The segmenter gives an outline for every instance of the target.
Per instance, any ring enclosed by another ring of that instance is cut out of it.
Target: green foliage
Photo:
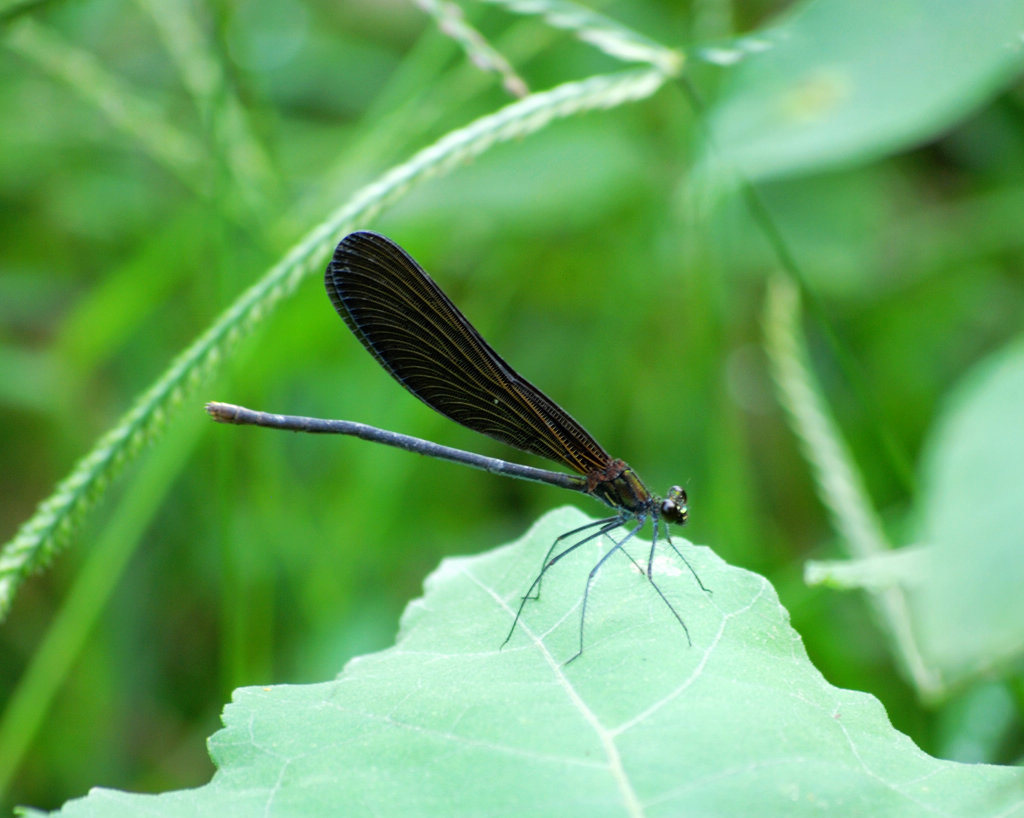
[[[1021,551],[1013,510],[1021,494],[1018,348],[1024,297],[1020,212],[1024,212],[1024,117],[1014,76],[1020,65],[1020,3],[805,3],[774,24],[747,6],[643,2],[597,12],[564,0],[420,3],[434,20],[399,3],[86,1],[75,4],[3,3],[0,73],[0,216],[0,516],[11,539],[0,560],[0,790],[5,800],[52,808],[95,785],[155,792],[205,784],[211,772],[203,746],[231,689],[260,682],[322,681],[351,657],[389,646],[398,614],[442,556],[509,539],[559,499],[550,492],[351,441],[311,439],[206,424],[201,404],[220,398],[274,411],[346,417],[506,458],[511,454],[443,421],[397,389],[343,329],[315,281],[333,243],[352,226],[391,233],[428,267],[507,360],[556,398],[657,491],[679,481],[691,493],[691,536],[774,581],[815,664],[833,684],[877,694],[895,725],[933,756],[1008,763],[1024,750],[1018,679]],[[670,678],[708,657],[703,674],[644,728],[678,733],[629,750],[608,802],[659,809],[657,780],[723,761],[717,742],[770,763],[743,769],[784,798],[823,792],[852,814],[936,804],[951,814],[987,814],[1007,805],[987,787],[1012,773],[934,762],[896,734],[870,699],[828,687],[808,666],[765,582],[696,551],[710,600],[685,575],[670,582],[696,638],[682,651],[677,625],[628,564],[610,565],[597,582],[585,656],[563,669],[556,658],[572,653],[572,616],[553,631],[547,665],[522,633],[497,654],[503,627],[453,608],[452,639],[479,625],[474,656],[517,671],[478,685],[436,663],[445,680],[495,694],[486,716],[508,720],[504,702],[551,702],[502,687],[515,678],[573,679],[596,713],[641,712]],[[329,685],[244,693],[215,745],[222,771],[196,798],[216,794],[253,745],[221,740],[253,713],[281,720],[277,696],[322,697]],[[528,627],[577,600],[585,565],[562,566],[527,612]],[[754,587],[772,624],[708,642],[711,625]],[[789,669],[805,700],[750,699],[767,670]],[[863,598],[810,589],[797,579],[808,554],[832,583],[868,589]],[[538,560],[536,545],[491,585],[511,601]],[[414,671],[398,648],[349,666]],[[846,729],[863,764],[821,750]],[[684,796],[731,794],[730,779],[708,778]],[[325,735],[298,724],[280,726],[291,747]],[[403,646],[436,621],[422,610],[411,614]],[[782,179],[730,197],[737,167],[749,180]],[[802,742],[799,764],[775,764],[786,741]],[[709,102],[691,112],[677,75]],[[817,776],[807,756],[840,760]],[[785,416],[770,396],[769,371],[778,383]],[[553,739],[543,723],[520,741]],[[617,700],[591,689],[606,679]]]
[[[581,580],[608,542],[582,548],[553,568],[539,600],[531,603],[507,647],[498,649],[522,592],[554,537],[589,520],[573,508],[546,514],[520,541],[476,557],[447,558],[427,580],[425,596],[408,606],[395,647],[353,660],[332,683],[239,689],[224,714],[225,726],[209,743],[218,771],[207,786],[153,797],[100,790],[64,806],[61,816],[212,816],[345,814],[351,816],[560,814],[569,816],[710,815],[858,815],[1000,815],[1019,806],[1020,770],[940,761],[929,757],[890,725],[879,702],[871,696],[834,687],[812,666],[772,587],[760,576],[727,565],[708,549],[678,544],[713,595],[702,593],[681,561],[670,552],[657,557],[655,578],[686,618],[694,643],[693,648],[641,572],[623,558],[606,563],[593,586],[586,624],[587,645],[579,659],[564,665],[578,638]]]
[[[1024,653],[1024,613],[1021,593],[1024,564],[1018,557],[1024,547],[1024,536],[1018,523],[1020,497],[1024,491],[1024,438],[1020,434],[1019,406],[1024,398],[1024,356],[1019,342],[975,367],[953,394],[929,440],[922,469],[922,488],[916,533],[918,545],[889,553],[880,548],[860,560],[809,565],[808,581],[849,589],[860,588],[899,600],[902,633],[918,635],[906,646],[905,661],[922,675],[922,693],[932,698],[949,694],[947,689],[983,678],[1002,666],[1019,661]]]
[[[1024,494],[1024,437],[1021,433],[1021,408],[1024,404],[1024,346],[1019,342],[974,368],[951,396],[936,425],[925,452],[918,529],[918,540],[931,546],[925,571],[911,586],[919,596],[916,608],[922,640],[933,660],[954,683],[986,674],[1005,663],[1018,662],[1024,653],[1024,565],[1024,528],[1020,523],[1021,499]]]
[[[1020,35],[1024,27],[1024,7],[1015,0],[992,0],[978,5],[952,0],[894,0],[890,2],[847,3],[839,0],[801,4],[787,19],[737,45],[751,54],[732,72],[725,92],[710,121],[712,157],[752,179],[860,162],[933,138],[1006,83],[1021,68]]]

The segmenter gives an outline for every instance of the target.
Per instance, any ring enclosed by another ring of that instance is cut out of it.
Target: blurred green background
[[[0,539],[6,540],[174,356],[309,229],[361,185],[435,138],[509,101],[494,76],[479,71],[414,5],[400,1],[208,2],[198,9],[208,27],[186,64],[221,66],[245,126],[192,104],[153,2],[4,4],[5,45],[0,56]],[[350,656],[389,645],[401,611],[442,556],[485,550],[519,535],[540,512],[578,498],[363,443],[215,426],[201,412],[204,400],[226,400],[272,411],[348,418],[505,458],[515,454],[446,420],[401,391],[349,334],[313,275],[170,419],[165,433],[110,491],[50,570],[26,583],[0,633],[0,708],[102,543],[128,557],[123,576],[112,559],[90,569],[116,576],[115,589],[29,745],[4,802],[53,807],[95,785],[150,791],[198,785],[212,774],[204,743],[233,687],[331,678]],[[993,682],[926,709],[901,679],[861,597],[803,586],[802,562],[841,554],[772,389],[760,338],[765,277],[777,265],[740,199],[711,199],[690,172],[699,135],[682,87],[672,86],[645,102],[561,121],[419,188],[366,227],[395,237],[432,273],[501,354],[578,418],[609,451],[628,460],[656,492],[682,482],[692,498],[687,537],[775,582],[814,661],[832,683],[877,694],[895,724],[931,754],[969,760],[1014,761],[1022,750],[1020,682]],[[761,186],[765,201],[867,386],[867,404],[856,398],[813,325],[810,336],[818,374],[876,504],[897,540],[908,527],[914,468],[941,399],[972,365],[1020,333],[1024,289],[1024,87],[1019,83],[940,138],[882,162]],[[474,8],[473,19],[537,90],[617,66],[580,43],[499,10]],[[645,2],[605,5],[605,12],[670,45],[709,41],[759,25],[786,4]],[[720,68],[696,64],[694,80],[712,96]],[[911,472],[879,451],[883,436],[892,435]],[[197,148],[228,157],[211,171],[192,161]],[[115,102],[129,94],[137,122],[119,125]],[[964,721],[980,722],[988,732],[965,743]]]

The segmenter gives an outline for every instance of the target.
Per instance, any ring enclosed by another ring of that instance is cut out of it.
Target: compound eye
[[[688,501],[686,492],[681,486],[673,486],[669,489],[668,498],[680,505],[685,507]]]
[[[681,497],[674,491],[679,487],[674,487],[670,491],[668,497],[662,501],[660,508],[661,516],[668,521],[681,525],[686,523],[688,514],[685,497],[685,492],[683,492]]]

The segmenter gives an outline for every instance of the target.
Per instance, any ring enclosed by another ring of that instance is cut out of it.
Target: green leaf
[[[926,651],[952,680],[978,674],[1020,656],[1024,647],[1024,532],[1021,521],[1024,482],[1024,344],[1018,343],[976,368],[955,393],[930,442],[924,462],[920,539],[931,546],[926,578],[914,600],[916,619]]]
[[[240,689],[225,712],[225,727],[209,742],[218,771],[208,786],[149,797],[98,789],[63,808],[64,816],[357,816],[558,815],[562,816],[719,815],[995,815],[1021,806],[1021,770],[934,760],[891,727],[879,702],[868,695],[834,688],[811,665],[770,584],[759,576],[727,565],[710,551],[676,540],[712,595],[705,594],[671,549],[657,557],[654,577],[688,624],[693,646],[646,579],[626,558],[610,559],[594,580],[586,622],[586,647],[579,660],[562,664],[577,648],[580,596],[587,573],[609,541],[587,544],[556,565],[546,576],[540,600],[527,603],[520,625],[504,649],[499,649],[518,603],[555,536],[588,520],[576,509],[563,509],[544,516],[521,541],[479,556],[446,560],[428,580],[425,597],[408,607],[395,648],[351,661],[337,680],[320,684]],[[644,557],[645,544],[637,541],[633,556]]]
[[[777,27],[745,39],[750,52],[734,69],[710,118],[714,156],[706,157],[716,163],[722,159],[751,179],[783,175],[864,161],[934,138],[998,91],[1024,64],[1021,37],[1024,32],[1024,5],[1018,0],[893,0],[851,3],[846,0],[821,0],[804,4]]]

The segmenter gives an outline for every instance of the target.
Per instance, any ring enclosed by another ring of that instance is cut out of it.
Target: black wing
[[[350,234],[339,243],[325,274],[325,287],[334,306],[351,330],[387,371],[415,396],[440,413],[469,428],[527,452],[540,455],[583,474],[606,468],[611,458],[580,424],[536,387],[518,374],[495,352],[418,263],[393,241],[376,233],[363,231]]]

